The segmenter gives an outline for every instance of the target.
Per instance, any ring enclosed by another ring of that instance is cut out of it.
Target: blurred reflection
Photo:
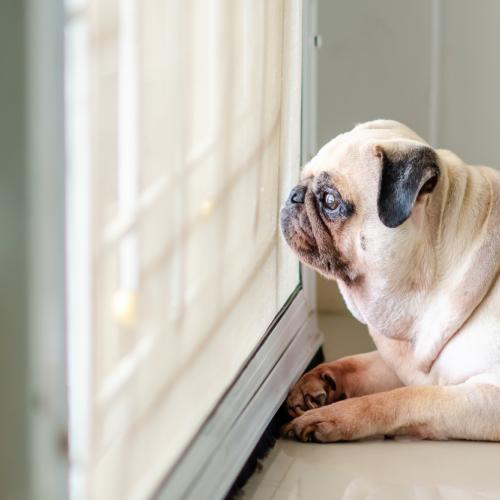
[[[264,465],[263,476],[255,478],[262,488],[274,488],[277,493],[275,497],[281,500],[304,500],[313,498],[319,500],[493,500],[500,498],[500,476],[498,472],[498,443],[453,441],[449,442],[373,440],[363,442],[343,443],[324,445],[296,443],[291,441],[281,440]],[[258,496],[249,495],[248,500],[257,500]]]

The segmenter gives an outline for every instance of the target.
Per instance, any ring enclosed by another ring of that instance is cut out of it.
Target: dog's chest
[[[500,326],[496,328],[499,332],[492,332],[484,325],[480,328],[475,328],[473,323],[454,337],[440,349],[436,357],[435,350],[430,350],[428,355],[432,362],[427,362],[419,349],[409,341],[392,339],[381,335],[371,334],[379,352],[386,363],[394,370],[405,385],[426,385],[435,384],[444,385],[457,384],[463,382],[477,374],[500,370]]]
[[[421,365],[416,357],[413,345],[408,340],[395,339],[371,332],[371,335],[380,354],[386,363],[393,369],[404,384],[409,385],[421,384],[425,385],[435,383],[433,374],[425,372],[420,365]]]

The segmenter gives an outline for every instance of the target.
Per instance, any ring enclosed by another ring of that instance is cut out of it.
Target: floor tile
[[[496,500],[500,498],[500,470],[499,465],[500,444],[456,441],[444,442],[375,440],[351,443],[322,444],[305,444],[281,439],[273,450],[274,462],[281,455],[292,461],[291,465],[283,479],[276,487],[273,496],[269,497],[269,491],[260,492],[258,488],[260,481],[266,482],[264,472],[254,474],[251,490],[245,491],[244,498],[250,500],[327,500],[356,500],[360,499],[381,500],[435,500],[477,500],[481,499]],[[264,471],[273,465],[264,460]]]

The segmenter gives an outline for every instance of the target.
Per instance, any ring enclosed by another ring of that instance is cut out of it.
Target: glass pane
[[[248,1],[88,0],[69,10],[67,29],[68,91],[68,123],[81,124],[68,130],[69,178],[82,179],[82,169],[88,169],[88,186],[82,185],[77,213],[88,211],[88,249],[85,258],[92,277],[87,281],[89,356],[85,382],[73,377],[72,391],[88,384],[88,432],[78,456],[82,483],[92,498],[143,498],[149,494],[192,438],[261,339],[270,323],[298,284],[298,266],[292,254],[284,248],[278,225],[279,204],[297,178],[299,167],[300,123],[300,1]],[[87,163],[75,160],[87,141],[90,153]],[[78,288],[78,272],[69,289]]]

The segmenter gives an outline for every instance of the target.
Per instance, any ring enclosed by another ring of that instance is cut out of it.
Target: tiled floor
[[[353,443],[319,444],[306,444],[280,440],[266,459],[263,470],[255,474],[246,485],[243,496],[244,500],[358,500],[362,499],[379,500],[451,500],[500,499],[500,443],[444,442],[416,441],[410,442],[379,440]]]
[[[263,470],[254,474],[245,487],[243,495],[244,500],[364,500],[453,500],[500,499],[500,443],[407,441],[376,440],[362,442],[327,444],[299,443],[280,439],[264,462]],[[323,315],[320,319],[320,326],[326,334],[326,359],[339,357],[348,353],[370,349],[370,343],[360,327],[349,318],[338,318]],[[333,328],[336,332],[334,336],[328,334]]]

